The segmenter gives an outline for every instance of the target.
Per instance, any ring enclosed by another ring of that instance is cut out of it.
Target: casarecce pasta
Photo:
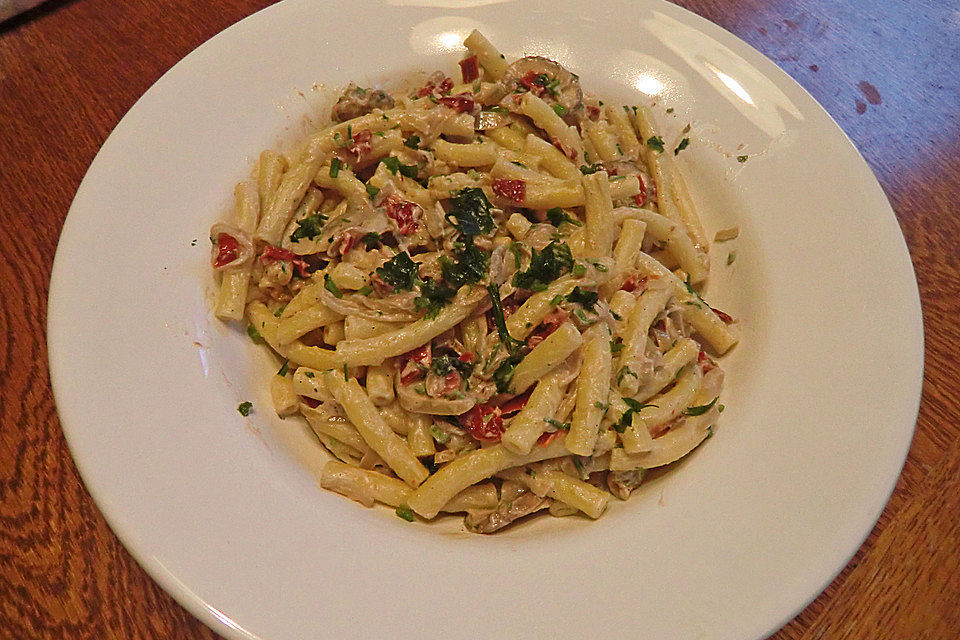
[[[333,458],[321,472],[321,485],[368,506],[380,501],[406,520],[432,519],[442,512],[463,512],[469,530],[488,534],[534,512],[600,517],[613,496],[624,500],[641,484],[645,470],[675,462],[708,438],[720,412],[723,375],[715,360],[737,342],[733,318],[708,306],[698,292],[710,272],[706,236],[674,158],[684,146],[666,150],[648,108],[607,103],[582,91],[579,77],[547,58],[531,56],[510,63],[476,31],[464,41],[470,55],[459,62],[461,83],[439,71],[414,90],[392,92],[349,84],[332,111],[332,125],[311,134],[289,152],[263,151],[253,178],[236,186],[235,221],[213,225],[212,265],[222,278],[214,313],[225,321],[247,320],[249,335],[269,346],[284,362],[269,384],[277,414],[301,416]]]

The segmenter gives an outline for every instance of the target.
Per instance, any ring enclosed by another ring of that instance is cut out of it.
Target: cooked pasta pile
[[[332,110],[333,125],[311,135],[290,153],[262,152],[255,178],[237,185],[234,224],[214,224],[212,265],[222,278],[215,311],[224,320],[248,319],[250,336],[264,341],[284,362],[269,384],[278,415],[301,414],[333,458],[322,471],[321,485],[366,505],[387,504],[408,520],[464,511],[467,529],[488,534],[534,512],[600,517],[612,496],[625,500],[641,483],[645,470],[675,462],[708,437],[719,414],[723,374],[714,359],[736,343],[729,316],[710,307],[697,292],[709,274],[706,236],[673,159],[688,143],[665,149],[646,108],[606,103],[582,92],[578,76],[543,57],[524,57],[510,64],[476,31],[464,42],[471,55],[460,62],[460,84],[438,71],[421,87],[401,94],[349,85]]]

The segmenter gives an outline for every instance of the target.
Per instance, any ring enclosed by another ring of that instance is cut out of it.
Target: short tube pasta
[[[234,194],[232,218],[211,228],[211,262],[219,287],[211,306],[219,319],[247,321],[245,342],[276,354],[265,382],[273,407],[292,429],[301,420],[329,460],[320,472],[320,486],[363,504],[389,506],[405,521],[431,520],[441,513],[465,513],[463,524],[474,533],[492,533],[524,517],[583,515],[594,520],[639,487],[644,469],[666,465],[687,455],[712,433],[721,412],[722,358],[738,341],[736,320],[709,305],[701,295],[711,276],[705,229],[683,174],[685,145],[659,151],[677,132],[656,130],[652,109],[591,94],[572,71],[539,55],[509,61],[477,30],[469,35],[460,70],[418,77],[395,91],[351,83],[330,110],[330,120],[287,148],[266,149]],[[251,421],[270,415],[259,406]]]

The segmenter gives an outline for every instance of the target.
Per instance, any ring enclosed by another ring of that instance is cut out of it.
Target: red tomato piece
[[[442,97],[438,99],[438,102],[453,109],[458,112],[463,113],[472,112],[475,106],[475,102],[472,95],[468,93],[464,93],[454,96]]]
[[[260,255],[260,259],[264,264],[279,261],[290,261],[302,277],[306,277],[308,265],[305,260],[301,259],[291,251],[272,245],[267,245],[262,251]]]
[[[461,70],[462,81],[465,83],[471,82],[479,78],[479,67],[477,55],[473,55],[458,62]]]
[[[239,243],[236,238],[226,233],[221,232],[217,236],[217,255],[213,263],[213,268],[221,268],[237,259],[239,255]]]
[[[726,324],[731,324],[735,319],[728,314],[720,310],[710,307],[712,311],[714,311],[721,320]]]
[[[500,408],[503,415],[506,415],[518,412],[524,408],[530,397],[532,390],[526,393],[512,398],[503,404]]]
[[[488,405],[475,405],[472,409],[460,417],[461,424],[465,425],[473,437],[479,440],[495,442],[500,440],[504,432],[501,408]]]
[[[498,179],[493,182],[492,188],[495,194],[503,198],[522,205],[525,198],[526,185],[524,180],[506,179]]]
[[[647,199],[647,189],[642,177],[643,176],[637,175],[640,187],[640,193],[633,196],[633,200],[638,207],[642,207],[646,203]]]
[[[397,223],[400,235],[408,236],[416,232],[419,225],[419,217],[420,207],[415,203],[401,199],[395,195],[391,195],[383,203],[386,208],[386,214]]]
[[[538,438],[537,443],[539,446],[546,447],[561,435],[563,431],[558,430],[553,432],[544,433]]]

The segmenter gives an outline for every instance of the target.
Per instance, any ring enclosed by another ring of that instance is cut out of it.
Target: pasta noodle
[[[710,435],[719,415],[723,375],[715,358],[738,342],[731,317],[710,307],[698,293],[710,272],[705,232],[676,161],[665,152],[650,109],[605,103],[581,90],[580,79],[555,62],[536,55],[509,61],[476,30],[466,40],[459,80],[438,71],[418,86],[390,92],[350,84],[332,109],[332,125],[308,136],[287,153],[267,149],[260,155],[254,179],[236,185],[234,220],[213,226],[211,263],[221,282],[213,311],[224,321],[247,321],[247,334],[277,354],[283,363],[268,383],[275,413],[304,420],[331,457],[319,476],[321,486],[367,506],[386,504],[407,521],[464,511],[467,529],[487,534],[533,514],[602,516],[613,497],[625,499],[642,484],[643,470],[680,460]]]

